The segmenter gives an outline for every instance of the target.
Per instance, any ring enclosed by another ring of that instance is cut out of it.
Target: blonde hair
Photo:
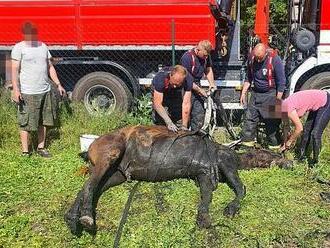
[[[203,40],[198,43],[198,48],[205,50],[209,55],[212,49],[212,45],[210,41],[208,40]]]
[[[173,75],[177,73],[181,74],[181,75],[185,76],[187,75],[187,71],[186,68],[180,65],[177,65],[173,67],[171,71],[171,75]]]

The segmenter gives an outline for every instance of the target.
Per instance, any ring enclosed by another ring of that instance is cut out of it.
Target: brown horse
[[[72,233],[79,236],[83,228],[88,231],[96,231],[95,216],[95,211],[98,200],[102,193],[111,187],[121,184],[126,181],[131,180],[154,182],[159,182],[182,178],[195,180],[200,189],[201,199],[197,214],[197,223],[199,227],[205,228],[210,227],[211,223],[208,209],[212,199],[212,192],[216,189],[218,182],[225,182],[235,193],[235,198],[224,208],[224,215],[231,217],[237,213],[240,207],[240,201],[245,195],[245,188],[240,179],[237,171],[240,166],[240,161],[235,151],[212,141],[208,137],[191,132],[182,132],[177,133],[169,132],[164,126],[135,126],[121,129],[100,137],[92,143],[88,151],[88,159],[91,163],[90,172],[90,177],[78,194],[74,203],[64,217]]]

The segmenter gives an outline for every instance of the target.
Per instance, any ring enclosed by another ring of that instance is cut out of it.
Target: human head
[[[180,87],[183,83],[187,74],[187,73],[186,69],[182,66],[181,65],[177,65],[173,67],[170,73],[170,77],[169,84],[174,88]]]
[[[286,120],[288,119],[287,102],[288,101],[284,100],[275,99],[275,101],[269,104],[265,104],[263,107],[265,116],[264,117],[264,118],[275,119],[279,119]]]
[[[196,48],[196,55],[200,58],[207,58],[210,53],[212,49],[212,46],[210,41],[207,40],[203,40],[199,42]]]
[[[24,36],[24,40],[27,41],[35,41],[39,39],[37,39],[37,35],[38,33],[37,28],[35,24],[31,22],[24,22],[22,26],[22,32]]]
[[[266,45],[262,43],[260,43],[256,45],[253,50],[253,54],[255,58],[255,59],[257,62],[261,62],[265,59],[267,51]]]

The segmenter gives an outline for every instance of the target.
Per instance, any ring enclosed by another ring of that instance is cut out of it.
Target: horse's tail
[[[86,163],[89,162],[88,152],[86,151],[82,152],[81,152],[78,154]]]

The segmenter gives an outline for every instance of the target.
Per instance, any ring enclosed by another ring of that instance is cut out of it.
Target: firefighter
[[[266,44],[259,43],[254,48],[248,62],[247,80],[244,83],[240,99],[241,105],[246,105],[247,101],[247,92],[250,87],[252,90],[251,96],[247,107],[246,118],[243,126],[242,135],[242,144],[248,146],[253,146],[256,136],[257,126],[260,120],[264,120],[269,148],[272,149],[276,149],[280,147],[280,138],[279,131],[280,119],[269,119],[267,106],[274,106],[276,99],[281,99],[286,86],[286,79],[284,69],[284,67],[280,58],[277,54],[275,50],[267,49]]]
[[[191,108],[191,92],[193,84],[193,80],[182,65],[177,65],[171,68],[165,68],[156,74],[152,82],[153,92],[153,122],[157,125],[166,125],[169,131],[177,132],[179,121],[182,120],[181,129],[188,130],[188,126]]]
[[[190,126],[192,131],[200,129],[203,125],[205,115],[204,102],[203,97],[207,97],[207,93],[201,88],[200,80],[205,76],[209,82],[209,86],[210,90],[217,88],[215,85],[213,72],[211,63],[210,54],[212,47],[210,41],[206,40],[201,40],[196,47],[184,53],[181,59],[181,63],[187,70],[189,74],[193,79],[194,83],[193,85],[192,100],[192,105]]]

